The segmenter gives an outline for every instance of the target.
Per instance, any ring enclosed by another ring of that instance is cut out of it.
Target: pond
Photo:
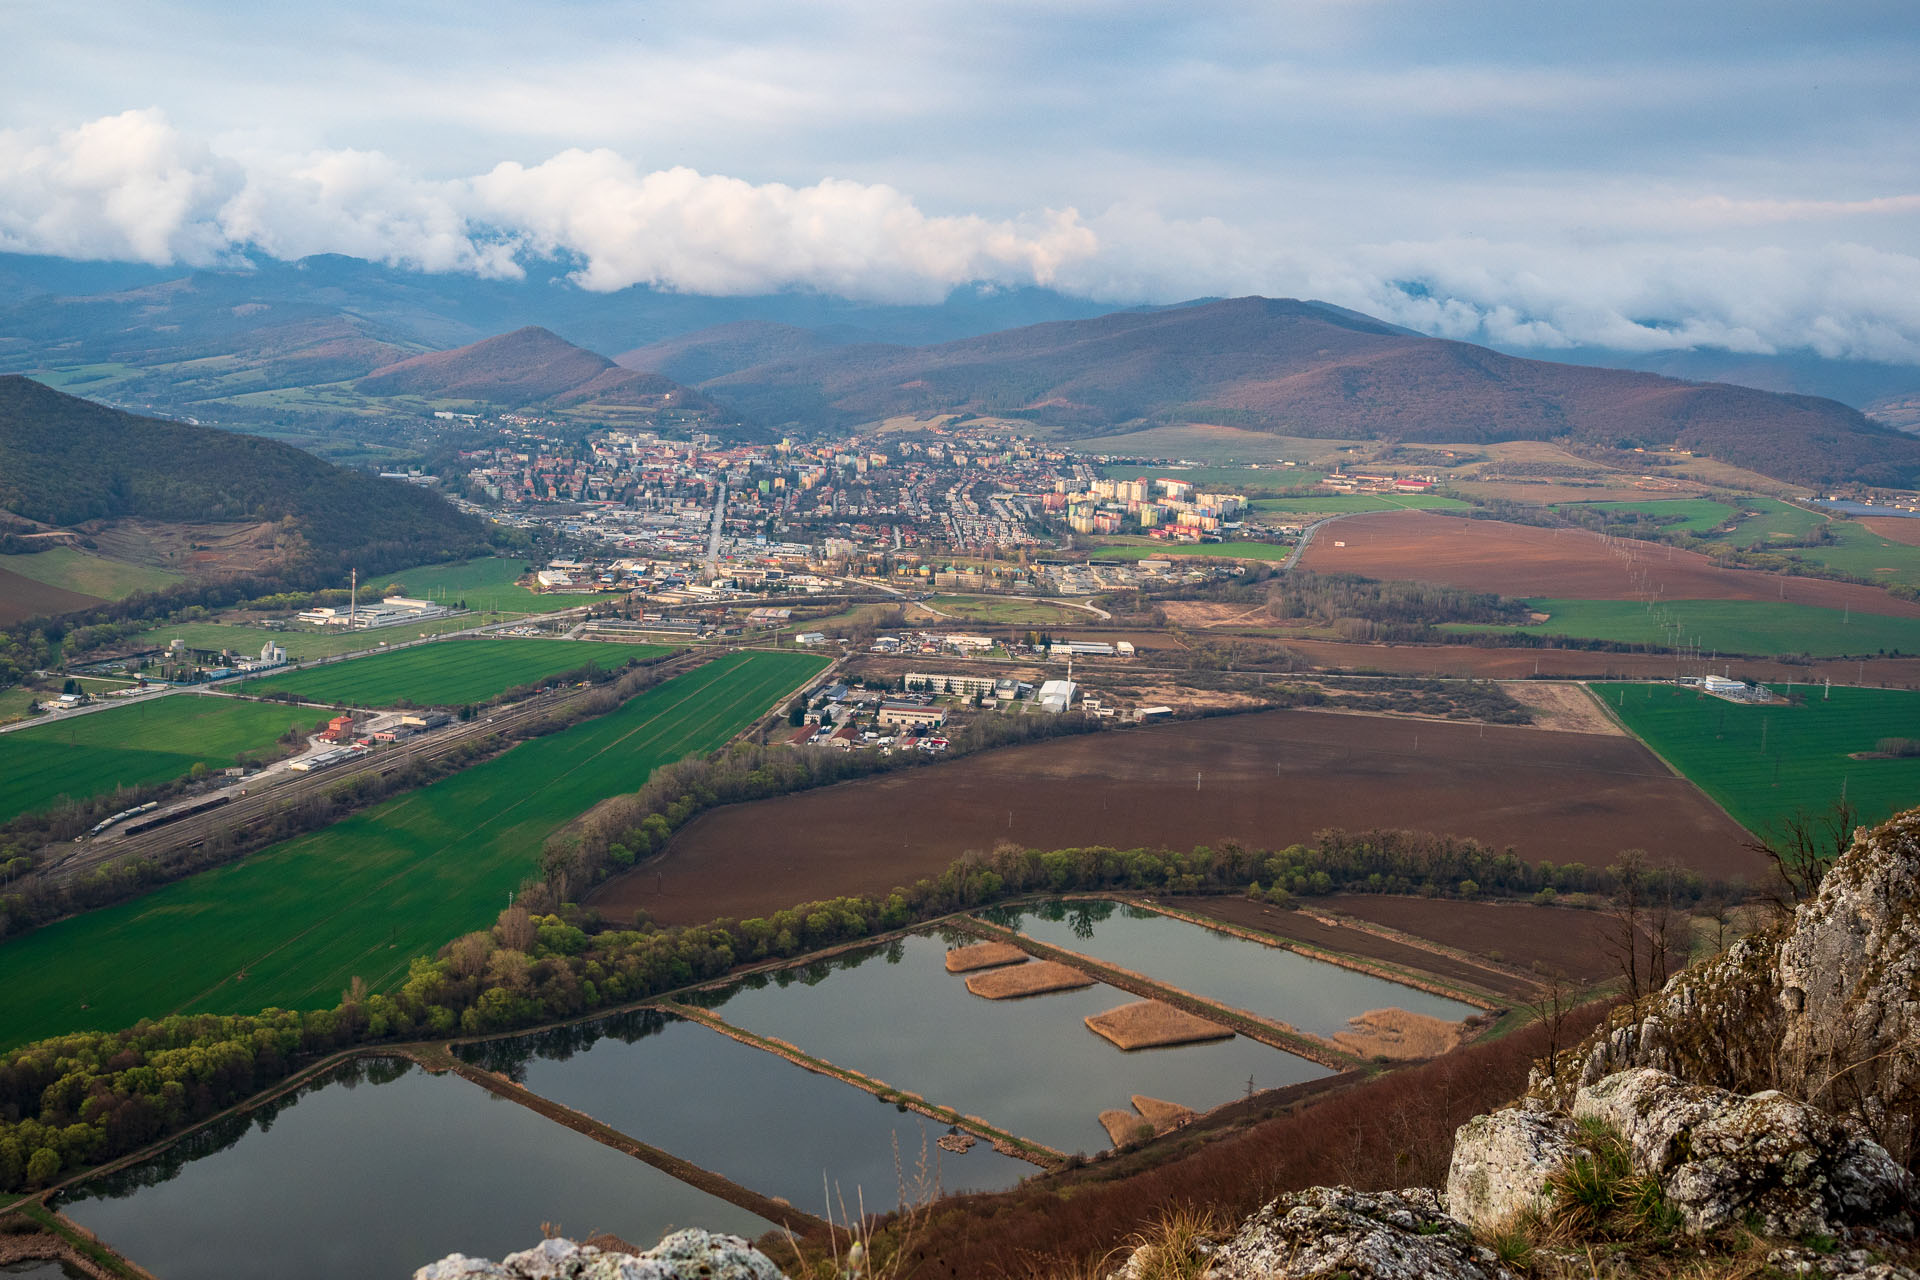
[[[343,1276],[403,1276],[454,1251],[493,1258],[537,1244],[548,1221],[573,1237],[606,1230],[645,1247],[676,1226],[700,1226],[755,1237],[773,1224],[452,1075],[435,1077],[407,1063],[354,1062],[275,1104],[197,1132],[154,1160],[85,1185],[56,1207],[161,1280],[335,1280]]]
[[[1332,1074],[1320,1065],[1239,1036],[1225,1041],[1127,1053],[1087,1029],[1082,1019],[1137,999],[1106,984],[1025,999],[992,1001],[975,996],[943,966],[947,944],[937,937],[917,936],[738,983],[702,996],[701,1001],[735,1026],[792,1043],[810,1054],[858,1071],[1066,1153],[1099,1151],[1110,1144],[1098,1112],[1128,1106],[1131,1095],[1142,1094],[1202,1111],[1257,1090],[1296,1083]]]
[[[1348,1030],[1348,1019],[1374,1009],[1396,1008],[1453,1022],[1481,1012],[1473,1006],[1358,971],[1118,902],[1060,902],[1027,909],[982,911],[981,916],[1047,944],[1120,966],[1212,1001],[1286,1023],[1302,1031],[1327,1038]]]
[[[917,1193],[1001,1190],[1038,1171],[1035,1165],[997,1152],[983,1140],[964,1153],[944,1152],[934,1144],[947,1127],[704,1026],[653,1010],[643,1010],[585,1024],[459,1047],[463,1057],[632,1136],[768,1195],[784,1197],[799,1208],[824,1216],[826,1187],[836,1187],[850,1209],[862,1202],[876,1213],[925,1198]],[[919,1186],[922,1155],[927,1161],[926,1187]]]

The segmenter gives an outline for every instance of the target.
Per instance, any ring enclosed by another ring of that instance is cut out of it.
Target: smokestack
[[[349,630],[353,630],[356,624],[357,608],[357,568],[350,570],[350,589]]]

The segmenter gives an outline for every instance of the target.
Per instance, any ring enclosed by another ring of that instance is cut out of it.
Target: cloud
[[[803,184],[757,183],[680,166],[648,171],[612,148],[565,149],[538,163],[504,161],[474,175],[430,178],[375,149],[282,150],[261,139],[203,142],[151,109],[120,112],[60,133],[0,132],[0,249],[70,257],[204,265],[335,252],[424,271],[515,278],[536,258],[568,261],[578,287],[603,292],[635,285],[713,295],[749,295],[799,287],[872,302],[931,303],[963,284],[1040,285],[1119,304],[1250,293],[1325,299],[1435,335],[1547,351],[1586,346],[1641,351],[1705,347],[1760,354],[1808,349],[1826,356],[1920,364],[1920,256],[1862,242],[1854,231],[1897,229],[1920,210],[1920,198],[1904,194],[1813,200],[1632,184],[1567,184],[1555,178],[1423,188],[1418,202],[1341,205],[1320,188],[1269,175],[1270,206],[1257,215],[1169,217],[1157,198],[1191,198],[1173,179],[1086,218],[1070,207],[994,216],[929,212],[895,185],[831,177]],[[1783,227],[1795,233],[1785,245],[1765,239]],[[1471,234],[1451,230],[1471,218],[1484,224]]]

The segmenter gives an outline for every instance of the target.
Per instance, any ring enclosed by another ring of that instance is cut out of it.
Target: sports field
[[[240,752],[267,748],[294,723],[310,726],[316,715],[291,709],[216,696],[176,693],[0,734],[0,822],[47,807],[62,797],[78,799],[109,793],[119,786],[157,783],[185,775],[197,762],[216,767],[231,766]]]
[[[664,646],[517,637],[469,637],[407,648],[245,682],[243,692],[259,695],[288,691],[310,701],[346,703],[355,706],[385,706],[405,701],[417,706],[455,706],[481,701],[507,689],[593,664],[606,669],[669,652]]]
[[[1449,624],[1443,629],[1460,632],[1531,633],[1670,647],[1695,646],[1708,653],[1766,656],[1803,653],[1823,657],[1920,652],[1920,620],[1764,600],[1671,600],[1654,605],[1628,600],[1595,600],[1534,597],[1526,603],[1550,617],[1544,622],[1516,628],[1477,624]]]
[[[520,559],[492,557],[463,562],[420,566],[371,578],[362,583],[384,595],[390,585],[403,595],[449,604],[464,600],[469,609],[484,609],[518,613],[543,613],[575,608],[618,593],[590,594],[541,593],[516,585],[516,580],[529,570],[528,563]]]
[[[1722,526],[1739,514],[1738,509],[1723,503],[1706,499],[1672,499],[1635,502],[1623,501],[1564,504],[1563,509],[1572,511],[1589,510],[1617,516],[1636,515],[1678,522],[1659,526],[1662,531],[1703,536]]]
[[[1757,831],[1802,808],[1817,816],[1843,793],[1860,810],[1861,821],[1871,824],[1920,803],[1920,759],[1855,760],[1852,753],[1873,752],[1880,738],[1920,736],[1920,692],[1798,685],[1791,690],[1806,700],[1795,705],[1743,705],[1671,685],[1602,685],[1594,689],[1627,726],[1748,828]],[[1789,685],[1769,686],[1788,697]]]
[[[648,691],[603,717],[519,745],[492,760],[304,836],[125,903],[51,925],[0,945],[0,1048],[72,1029],[115,1028],[174,1011],[247,1012],[269,1007],[329,1008],[355,975],[378,991],[404,980],[409,961],[462,933],[489,924],[536,862],[546,836],[608,795],[638,788],[659,765],[716,748],[826,664],[812,654],[755,652],[728,655]]]

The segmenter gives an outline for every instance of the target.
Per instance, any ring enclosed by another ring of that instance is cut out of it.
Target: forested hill
[[[1835,401],[1510,356],[1466,343],[1429,338],[1346,310],[1312,302],[1251,297],[1045,324],[925,347],[866,344],[795,354],[707,379],[699,389],[765,426],[843,427],[909,413],[962,412],[1019,416],[1092,435],[1163,422],[1213,423],[1301,436],[1464,442],[1565,438],[1608,446],[1673,444],[1794,482],[1824,484],[1854,480],[1901,487],[1920,482],[1920,441],[1892,430]]]
[[[478,548],[486,542],[483,526],[429,491],[339,468],[300,450],[268,439],[130,414],[53,390],[24,376],[0,376],[0,509],[49,525],[74,526],[90,521],[134,517],[181,523],[285,521],[291,523],[290,554],[319,569],[351,562],[400,564]]]

